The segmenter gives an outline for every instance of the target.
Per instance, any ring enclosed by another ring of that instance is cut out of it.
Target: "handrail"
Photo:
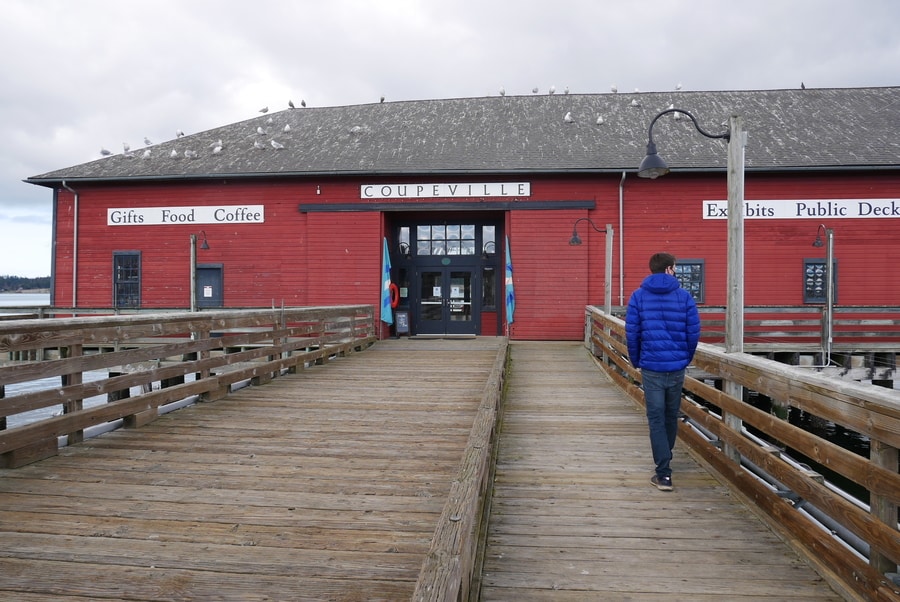
[[[374,307],[361,305],[260,310],[236,310],[0,321],[0,351],[10,358],[0,364],[0,467],[13,468],[57,454],[59,436],[71,443],[83,440],[86,429],[122,421],[126,428],[136,428],[158,417],[161,407],[193,397],[208,402],[227,395],[234,384],[248,380],[258,385],[282,374],[365,348],[375,342]],[[62,414],[10,427],[7,419],[29,412],[62,406]],[[85,408],[85,399],[105,395],[108,402]],[[25,386],[36,380],[57,379],[51,387]],[[106,371],[106,377],[88,381],[86,374]],[[20,385],[16,394],[9,395],[13,385]]]
[[[483,545],[487,528],[486,517],[489,513],[489,499],[498,440],[497,433],[509,351],[508,342],[503,342],[483,390],[479,408],[457,474],[452,483],[448,498],[444,506],[427,555],[422,565],[411,600],[418,602],[454,602],[471,599],[476,592],[479,582],[479,546]]]
[[[727,353],[717,346],[700,343],[693,364],[710,378],[734,382],[763,394],[785,407],[791,406],[869,437],[872,452],[868,460],[695,379],[686,377],[682,411],[686,418],[679,435],[699,460],[718,475],[771,525],[804,554],[836,588],[870,600],[900,600],[900,589],[886,574],[896,573],[900,557],[900,533],[897,522],[897,507],[900,503],[900,475],[898,471],[898,449],[900,445],[900,396],[888,388],[831,379],[810,371],[744,353]],[[628,360],[623,321],[593,306],[586,308],[586,342],[604,370],[634,401],[643,404],[640,373]],[[848,479],[869,492],[870,504],[854,503],[830,486],[822,476],[790,459],[790,448]],[[865,542],[868,554],[855,552],[812,516],[820,514],[849,535]],[[729,413],[776,443],[766,444],[733,427],[721,417]],[[722,450],[723,444],[740,452],[740,464]],[[761,479],[753,471],[763,471],[767,478]]]

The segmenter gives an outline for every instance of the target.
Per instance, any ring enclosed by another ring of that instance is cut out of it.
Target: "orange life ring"
[[[398,308],[400,300],[399,289],[395,283],[391,282],[389,286],[390,296],[390,308]]]

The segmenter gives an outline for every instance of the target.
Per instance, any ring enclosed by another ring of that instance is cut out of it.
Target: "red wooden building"
[[[895,275],[900,242],[900,88],[692,92],[501,97],[402,102],[340,107],[290,109],[30,178],[26,181],[53,189],[54,198],[53,304],[59,307],[182,308],[198,308],[367,304],[381,307],[384,240],[388,242],[391,276],[399,291],[398,312],[407,312],[410,334],[508,334],[515,339],[582,339],[585,304],[603,304],[607,240],[582,217],[614,231],[609,289],[613,306],[622,306],[646,274],[649,254],[665,250],[678,256],[681,280],[703,307],[726,303],[726,143],[700,135],[690,120],[670,113],[654,125],[654,139],[673,172],[655,181],[636,178],[652,118],[672,105],[691,112],[706,131],[723,132],[730,114],[741,114],[748,137],[745,156],[745,304],[799,306],[823,303],[825,248],[811,246],[822,226],[834,232],[835,301],[843,305],[898,305],[900,281]],[[507,325],[505,279],[507,249],[514,273],[514,323]],[[583,245],[569,245],[575,226]]]

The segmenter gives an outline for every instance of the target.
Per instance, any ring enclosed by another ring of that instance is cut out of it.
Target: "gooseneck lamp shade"
[[[207,250],[210,248],[208,243],[207,239],[204,238],[201,244],[200,248],[203,250]]]
[[[573,229],[573,233],[571,238],[569,242],[570,245],[580,245],[582,244],[582,240],[580,238],[577,233],[577,228]]]
[[[656,146],[654,142],[650,141],[647,146],[647,153],[639,166],[638,177],[653,179],[666,174],[670,171],[664,160],[658,155]]]

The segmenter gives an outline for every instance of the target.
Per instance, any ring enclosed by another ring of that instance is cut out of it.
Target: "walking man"
[[[640,369],[641,373],[653,460],[655,464],[655,472],[650,483],[662,491],[673,491],[670,464],[678,430],[678,421],[685,370],[692,360],[699,340],[700,320],[694,299],[680,284],[675,275],[676,257],[667,253],[655,253],[649,260],[650,274],[632,294],[626,311],[626,332],[628,352],[633,366]]]

